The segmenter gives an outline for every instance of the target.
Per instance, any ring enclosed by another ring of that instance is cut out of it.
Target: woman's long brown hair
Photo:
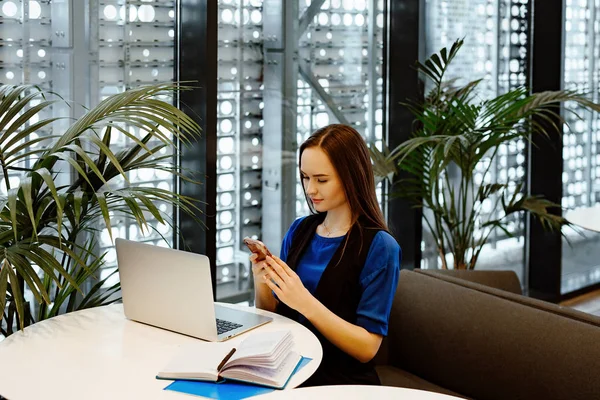
[[[356,223],[360,217],[365,217],[369,228],[376,228],[389,232],[388,228],[378,203],[376,193],[374,175],[368,148],[364,140],[354,128],[341,124],[332,124],[315,131],[300,147],[299,155],[300,159],[299,164],[301,170],[301,158],[305,148],[320,147],[325,153],[334,167],[342,183],[346,197],[352,213],[352,226]],[[303,185],[305,197],[311,211],[316,213],[309,198]]]

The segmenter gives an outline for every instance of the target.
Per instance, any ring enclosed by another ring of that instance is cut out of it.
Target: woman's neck
[[[328,211],[324,221],[324,225],[331,231],[335,230],[342,230],[350,228],[352,221],[352,214],[350,208],[346,205]]]

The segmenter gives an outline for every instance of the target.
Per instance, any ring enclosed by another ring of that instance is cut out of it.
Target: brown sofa
[[[518,278],[511,271],[452,271],[402,270],[390,318],[389,332],[376,358],[377,370],[383,385],[416,388],[479,400],[512,399],[600,399],[600,318],[564,307],[522,296]]]

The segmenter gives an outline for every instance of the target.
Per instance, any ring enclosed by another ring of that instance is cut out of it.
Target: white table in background
[[[198,339],[128,320],[124,317],[122,304],[89,309],[66,314],[40,322],[10,336],[0,343],[0,395],[12,400],[97,399],[190,399],[190,395],[162,390],[171,382],[155,379],[156,373],[169,362],[175,353],[178,345],[193,342]],[[316,336],[301,324],[279,315],[261,310],[255,310],[262,314],[274,317],[272,322],[229,340],[234,346],[252,332],[290,329],[293,334],[297,350],[304,356],[313,359],[295,374],[287,385],[289,389],[297,387],[315,372],[322,359],[322,348]],[[223,304],[240,309],[248,309],[248,307]]]
[[[572,210],[566,212],[564,218],[573,224],[592,231],[600,232],[600,207],[585,207]]]
[[[344,400],[407,400],[456,400],[461,398],[427,391],[397,387],[383,386],[349,385],[342,385],[340,386],[324,386],[299,388],[292,391],[277,391],[264,395],[256,397],[257,400],[299,400],[303,399],[318,400],[345,399]]]

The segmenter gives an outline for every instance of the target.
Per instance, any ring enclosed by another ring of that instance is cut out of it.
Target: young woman
[[[257,263],[255,254],[251,256],[255,285],[255,303],[258,308],[276,312],[302,323],[314,332],[323,346],[323,359],[317,371],[304,385],[361,384],[380,384],[372,362],[387,331],[390,311],[398,280],[401,255],[400,246],[389,233],[377,201],[372,167],[367,146],[357,131],[348,126],[336,124],[320,129],[310,136],[300,147],[300,172],[306,199],[313,214],[296,220],[291,226],[283,241],[280,258],[274,256]]]

